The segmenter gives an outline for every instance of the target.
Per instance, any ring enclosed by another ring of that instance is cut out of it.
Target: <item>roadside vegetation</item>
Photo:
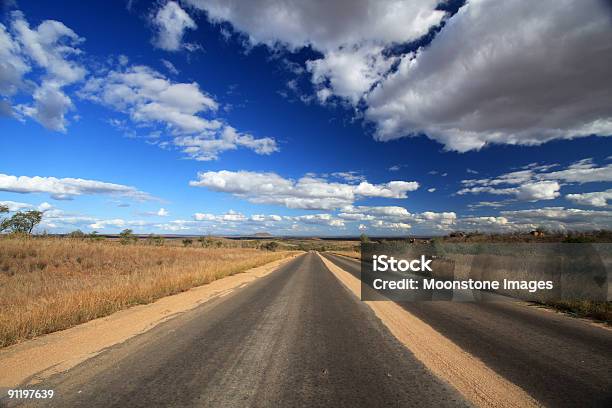
[[[496,233],[466,232],[458,231],[448,234],[447,236],[434,238],[440,241],[447,242],[489,243],[557,243],[561,242],[568,243],[612,243],[612,231],[608,230],[582,231],[554,231],[541,227],[530,231],[519,231],[511,233]]]
[[[150,303],[159,298],[173,294],[286,257],[297,252],[278,249],[278,244],[261,249],[238,246],[226,246],[212,238],[203,242],[179,240],[170,245],[164,238],[156,236],[140,239],[127,229],[116,239],[105,239],[96,234],[85,234],[77,230],[66,237],[30,236],[26,231],[0,235],[0,348],[23,340],[70,327],[134,305]]]
[[[595,244],[612,243],[612,231],[606,230],[584,231],[550,231],[544,228],[538,228],[534,230],[509,233],[487,233],[454,231],[445,236],[426,238],[405,238],[389,240],[370,238],[363,233],[360,238],[361,243],[378,242],[400,246],[415,245],[417,250],[419,245],[454,244],[510,244],[541,243]],[[531,302],[534,304],[551,308],[574,316],[594,319],[612,326],[612,301],[562,300],[554,301]],[[456,262],[455,275],[461,279],[461,274],[470,268],[470,254],[460,252],[467,247],[459,245],[453,258]],[[491,261],[489,275],[499,273],[499,278],[503,279],[515,263],[514,261],[502,268],[503,260],[501,256],[493,256]],[[351,250],[340,251],[331,249],[329,252],[357,259],[361,258],[360,247],[359,244]],[[610,269],[609,256],[604,261],[606,268]],[[499,263],[499,268],[491,267]],[[528,265],[525,259],[522,264]]]
[[[604,323],[612,327],[612,302],[599,302],[580,300],[576,300],[574,301],[558,301],[542,303],[537,303],[543,306],[549,307],[561,312],[569,314],[578,317],[595,319]]]
[[[351,246],[340,248],[342,249],[329,250],[330,253],[347,257],[352,258],[357,260],[361,260],[361,249],[360,245],[363,243],[367,243],[371,242],[369,237],[366,234],[362,233],[359,238],[359,243],[355,243],[353,242]]]

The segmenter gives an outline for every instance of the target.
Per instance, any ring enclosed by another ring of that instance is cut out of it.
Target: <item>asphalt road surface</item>
[[[39,402],[40,406],[75,407],[338,407],[470,406],[457,391],[433,375],[404,347],[398,343],[366,305],[362,303],[329,272],[315,253],[307,253],[281,267],[275,272],[225,297],[207,303],[105,352],[62,374],[57,375],[35,388],[56,390],[52,401]]]
[[[291,261],[272,273],[224,297],[212,300],[149,331],[112,348],[68,371],[51,377],[36,389],[55,389],[55,398],[44,401],[28,401],[19,406],[94,407],[421,407],[470,406],[457,391],[434,375],[391,335],[366,304],[361,302],[330,273],[315,253],[308,253]],[[546,406],[564,407],[612,406],[612,332],[577,319],[511,302],[492,303],[414,302],[402,306],[510,381],[518,385]],[[358,276],[360,264],[347,258],[325,255],[336,265]]]
[[[421,302],[397,302],[405,309],[425,322],[466,351],[477,357],[509,381],[520,386],[538,401],[549,407],[590,407],[595,406],[612,407],[612,331],[598,327],[584,321],[518,302],[478,302],[474,303],[425,301]],[[328,254],[324,256],[346,271],[358,277],[360,269],[360,262],[344,257]]]

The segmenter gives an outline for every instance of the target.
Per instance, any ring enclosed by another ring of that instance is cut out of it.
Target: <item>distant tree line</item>
[[[67,234],[66,237],[74,239],[89,239],[99,241],[103,240],[106,238],[103,236],[99,235],[97,231],[94,231],[88,234],[85,233],[79,229],[77,229]]]

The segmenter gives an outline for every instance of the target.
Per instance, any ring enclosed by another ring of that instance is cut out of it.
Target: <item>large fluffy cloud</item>
[[[323,103],[332,93],[355,103],[388,71],[395,59],[384,54],[382,50],[389,45],[413,41],[424,35],[434,26],[439,25],[446,13],[437,9],[438,0],[346,0],[329,2],[324,0],[305,1],[295,0],[284,1],[261,0],[250,1],[230,0],[187,0],[191,5],[206,11],[209,19],[214,22],[230,22],[237,31],[247,35],[249,42],[254,45],[264,44],[272,48],[284,47],[291,50],[310,47],[322,53],[324,57],[309,61],[307,65],[319,98]]]
[[[31,68],[21,53],[21,47],[8,31],[4,25],[0,24],[0,95],[7,97],[15,94],[24,87],[23,80],[23,75],[28,72]]]
[[[382,54],[383,47],[378,45],[363,45],[359,46],[353,45],[326,52],[325,57],[307,62],[307,69],[312,75],[312,81],[317,89],[317,95],[320,102],[324,102],[333,94],[346,99],[356,105],[364,94],[387,72],[396,59],[392,57],[387,57]]]
[[[210,20],[220,22],[229,22],[238,30],[247,34],[252,44],[262,43],[270,46],[285,45],[294,50],[310,45],[319,50],[324,51],[332,50],[345,45],[358,44],[370,41],[384,43],[400,42],[413,40],[427,33],[431,26],[439,23],[445,13],[436,9],[438,0],[416,0],[412,1],[392,0],[344,0],[331,2],[323,0],[304,1],[296,0],[286,0],[282,1],[264,0],[243,1],[237,0],[187,0],[191,5],[206,11]]]
[[[596,134],[604,136],[612,134],[612,117],[608,106],[612,95],[612,84],[608,69],[612,64],[612,27],[610,23],[610,7],[602,0],[584,0],[577,8],[573,0],[546,0],[534,2],[526,0],[470,0],[453,16],[428,45],[402,55],[390,51],[394,45],[408,43],[421,37],[444,20],[446,13],[436,9],[438,1],[377,1],[339,2],[313,1],[309,2],[264,0],[252,1],[188,0],[195,7],[205,10],[211,22],[230,22],[236,30],[246,34],[251,44],[265,44],[273,48],[283,47],[294,50],[309,46],[322,53],[322,58],[307,61],[306,68],[311,75],[319,101],[324,102],[334,94],[358,106],[365,106],[365,117],[376,124],[376,138],[383,141],[425,133],[451,150],[464,151],[479,149],[491,143],[533,145],[556,139],[566,139]]]
[[[204,113],[213,114],[219,107],[218,102],[211,96],[202,91],[196,82],[182,83],[172,81],[162,74],[146,66],[120,66],[115,69],[89,79],[79,93],[81,97],[104,105],[117,111],[127,114],[136,125],[144,125],[152,129],[160,128],[173,136],[172,143],[180,148],[191,157],[197,160],[212,160],[218,158],[219,153],[241,147],[252,150],[259,154],[269,154],[278,150],[276,142],[273,138],[256,138],[251,135],[239,133],[232,127],[213,117],[204,117]]]
[[[20,105],[19,108],[22,113],[33,118],[48,129],[56,131],[65,131],[67,122],[65,116],[68,111],[73,108],[73,104],[71,98],[62,91],[60,86],[51,82],[43,82],[43,84],[36,89],[33,94],[33,105]]]
[[[140,200],[148,200],[152,198],[149,194],[138,190],[134,187],[118,184],[86,179],[74,178],[61,178],[33,176],[35,177],[0,174],[0,191],[2,191],[25,194],[28,193],[47,193],[56,199],[70,199],[76,196],[82,195],[101,194],[124,196]]]
[[[84,97],[112,108],[129,114],[135,122],[150,124],[160,123],[175,131],[193,133],[217,128],[222,125],[217,121],[205,119],[199,116],[200,112],[217,110],[218,104],[213,98],[202,91],[197,83],[174,83],[160,73],[146,66],[131,66],[125,69],[112,70],[105,75],[89,79],[79,94]]]
[[[607,190],[598,192],[590,192],[578,194],[570,194],[566,195],[566,199],[573,202],[577,204],[589,206],[600,207],[608,207],[608,201],[612,201],[612,188]]]
[[[155,70],[143,65],[129,65],[127,57],[119,56],[118,63],[109,62],[109,66],[99,66],[76,94],[81,97],[129,115],[133,126],[127,126],[126,121],[115,119],[111,121],[132,137],[138,131],[150,132],[153,136],[171,134],[172,140],[156,140],[151,142],[163,146],[174,145],[196,160],[215,160],[222,151],[245,148],[264,155],[279,151],[276,141],[270,137],[259,138],[238,131],[214,116],[220,105],[213,97],[204,92],[196,82],[174,82]],[[66,115],[74,106],[72,99],[65,91],[66,87],[83,81],[88,72],[79,62],[79,56],[82,52],[79,46],[84,40],[60,21],[46,20],[32,29],[21,12],[11,12],[8,28],[0,23],[0,116],[31,117],[50,130],[65,132],[68,122]],[[155,42],[161,49],[174,50],[186,45],[180,43],[185,29],[195,28],[195,24],[176,2],[167,2],[153,17],[153,23],[158,30]],[[14,105],[10,99],[22,93],[30,95],[31,101]]]
[[[65,131],[67,123],[66,114],[73,106],[71,99],[63,91],[64,87],[80,81],[85,77],[87,71],[75,60],[81,52],[78,46],[83,40],[72,30],[60,22],[53,20],[45,20],[37,28],[31,28],[21,12],[16,11],[11,14],[10,31],[0,23],[0,95],[8,98],[23,90],[32,95],[32,102],[13,106],[9,114],[20,116],[23,115],[31,117],[50,130]],[[28,78],[26,75],[33,72],[37,74],[39,78]],[[4,101],[3,106],[9,106],[10,102]]]
[[[451,18],[429,46],[403,58],[397,70],[382,82],[368,95],[366,116],[378,125],[376,136],[381,141],[422,133],[441,142],[449,149],[463,151],[482,148],[486,143],[539,144],[552,139],[612,134],[612,115],[608,106],[612,96],[612,77],[608,72],[612,62],[612,31],[610,7],[600,0],[585,0],[577,7],[573,0],[547,0],[543,1],[511,0],[501,2],[492,0],[471,0]]]
[[[188,14],[181,8],[179,4],[173,1],[169,1],[153,15],[151,20],[156,30],[156,34],[153,40],[154,45],[162,49],[169,51],[176,51],[184,47],[182,40],[184,33],[187,29],[195,29],[198,27]]]
[[[359,198],[368,197],[397,198],[406,198],[408,192],[416,190],[420,185],[416,182],[396,181],[380,184],[372,184],[364,180],[358,184],[348,184],[329,181],[325,179],[309,176],[304,176],[296,181],[282,177],[275,173],[264,173],[244,171],[229,171],[223,170],[198,173],[198,180],[189,182],[191,186],[204,187],[214,191],[229,193],[256,203],[283,205],[289,208],[314,209],[323,209],[328,210],[350,205]]]

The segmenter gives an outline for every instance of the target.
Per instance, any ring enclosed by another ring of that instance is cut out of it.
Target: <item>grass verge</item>
[[[541,303],[536,303],[536,304],[552,308],[559,311],[570,314],[577,317],[590,318],[606,323],[608,325],[612,326],[612,302],[579,301],[560,301]]]
[[[116,242],[50,238],[0,238],[0,347],[4,347],[26,339],[64,329],[139,304],[150,303],[162,297],[170,295],[289,256],[295,252],[271,252],[248,248],[184,248],[167,246],[159,247],[143,245],[122,245]]]
[[[544,307],[552,308],[552,309],[563,312],[576,317],[587,318],[599,321],[611,326],[612,326],[612,302],[608,302],[581,300],[562,300],[564,301],[532,302],[535,304]],[[361,254],[356,251],[327,251],[330,253],[352,258],[360,260]]]

